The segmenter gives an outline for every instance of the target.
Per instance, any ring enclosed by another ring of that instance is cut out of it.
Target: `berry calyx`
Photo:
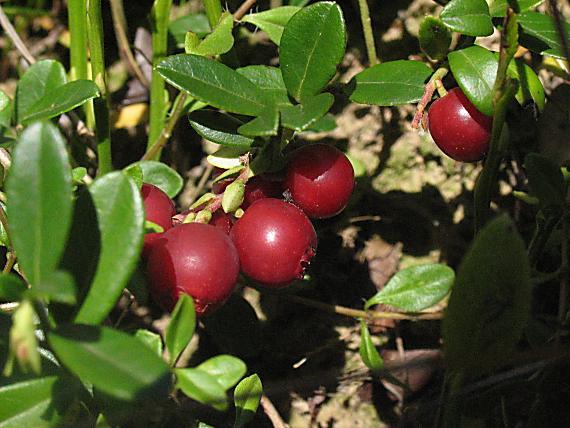
[[[302,279],[306,268],[315,254],[317,243],[317,235],[309,219],[298,207],[285,201],[273,198],[264,198],[254,202],[236,222],[230,233],[239,255],[242,272],[248,277],[268,287],[277,288],[285,286],[297,279]]]
[[[287,167],[285,186],[294,202],[311,218],[328,218],[339,214],[347,205],[354,187],[354,171],[350,162],[344,153],[332,146],[323,144],[315,144],[305,146],[293,153],[292,158]]]
[[[433,102],[428,112],[428,123],[429,131],[435,143],[445,154],[455,160],[463,162],[476,162],[482,159],[488,150],[492,127],[492,117],[484,115],[470,102],[460,88],[454,88],[445,96]]]
[[[153,246],[148,258],[147,269],[151,293],[156,302],[165,310],[172,311],[181,293],[186,293],[194,299],[196,314],[200,316],[206,315],[221,306],[233,291],[239,274],[239,257],[232,240],[219,228],[208,224],[196,223],[187,223],[174,227],[162,235]]]
[[[164,233],[172,227],[172,217],[176,214],[175,205],[168,195],[159,188],[151,184],[143,183],[141,188],[141,192],[145,210],[145,219],[158,225],[163,228]],[[147,257],[153,244],[163,233],[147,233],[144,237],[144,242],[142,256]]]

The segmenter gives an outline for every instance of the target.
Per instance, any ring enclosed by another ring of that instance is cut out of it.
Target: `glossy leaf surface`
[[[172,366],[179,356],[186,347],[190,341],[194,332],[196,324],[196,317],[193,298],[186,294],[182,294],[179,299],[172,313],[171,319],[165,333],[165,343],[169,353],[170,363]]]
[[[243,17],[241,21],[253,24],[262,30],[267,34],[271,41],[272,41],[279,46],[281,38],[285,26],[292,16],[300,10],[300,8],[296,6],[283,6],[256,13],[248,14]]]
[[[230,146],[247,149],[252,145],[254,139],[238,134],[238,128],[243,125],[243,122],[225,113],[214,110],[208,110],[206,109],[193,112],[189,115],[189,120],[192,127],[200,136],[212,142],[226,146]]]
[[[240,359],[230,355],[218,355],[205,361],[195,368],[202,370],[215,378],[223,389],[227,390],[237,384],[238,381],[245,375],[247,368],[244,362]]]
[[[493,34],[493,27],[488,5],[485,0],[451,0],[444,8],[440,15],[441,20],[450,30],[470,36],[487,36]]]
[[[218,382],[215,377],[201,370],[194,368],[188,368],[184,369],[176,369],[175,372],[177,379],[176,386],[187,396],[203,404],[209,405],[218,410],[222,411],[226,410],[228,406],[226,394],[224,389]]]
[[[236,387],[234,393],[234,401],[236,409],[236,417],[234,427],[239,428],[243,427],[254,418],[256,412],[260,402],[263,391],[262,382],[257,374],[254,374],[242,380]]]

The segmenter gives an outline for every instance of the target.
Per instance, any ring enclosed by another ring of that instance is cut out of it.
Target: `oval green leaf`
[[[539,50],[539,53],[553,56],[559,58],[564,58],[564,54],[562,46],[559,39],[558,33],[554,20],[550,17],[541,13],[535,12],[526,12],[518,16],[518,21],[524,33],[521,37],[524,41],[524,35],[528,35],[539,40],[548,46],[544,49]],[[562,22],[567,35],[567,39],[570,39],[570,25],[566,22]],[[531,49],[535,46],[528,45],[529,49]]]
[[[52,88],[46,92],[44,96],[31,106],[27,110],[20,118],[21,124],[27,124],[33,121],[52,118],[75,108],[83,104],[89,100],[99,96],[99,90],[97,86],[93,81],[87,80],[76,80],[58,87]]]
[[[194,33],[199,37],[204,37],[211,31],[206,15],[202,13],[196,14],[187,14],[169,23],[169,32],[174,39],[178,48],[183,48],[186,35],[190,31]]]
[[[450,30],[470,36],[490,36],[493,32],[493,26],[489,12],[488,3],[484,0],[451,0],[444,8],[440,15],[442,21]]]
[[[196,324],[196,317],[193,298],[186,294],[182,294],[179,299],[174,309],[169,323],[165,333],[165,343],[169,353],[169,361],[172,366],[190,341],[194,332]]]
[[[201,370],[194,368],[187,368],[183,369],[176,369],[175,372],[177,380],[176,385],[185,395],[203,404],[209,405],[220,411],[225,411],[228,406],[226,392],[218,382],[215,377]]]
[[[229,355],[218,355],[205,361],[198,366],[196,368],[209,374],[215,378],[223,389],[227,390],[237,384],[237,383],[245,374],[247,370],[246,364],[239,358]]]
[[[243,125],[243,122],[234,117],[219,111],[206,109],[192,112],[189,116],[190,125],[199,135],[208,140],[221,145],[239,148],[248,149],[253,142],[253,138],[246,137],[238,133],[238,128]]]
[[[449,64],[454,77],[465,94],[478,110],[489,116],[493,116],[493,94],[492,92],[497,73],[498,61],[494,54],[490,51],[480,46],[473,46],[452,52],[448,56]]]
[[[19,301],[22,297],[27,288],[22,279],[17,276],[12,274],[2,273],[0,276],[0,300],[11,302]]]
[[[233,16],[228,12],[224,12],[219,22],[212,32],[199,42],[197,46],[188,49],[188,44],[186,44],[186,53],[204,56],[211,56],[220,55],[228,52],[232,47],[234,43],[234,39],[232,34],[233,24]]]
[[[423,95],[426,81],[432,73],[431,69],[423,63],[418,61],[399,60],[384,63],[376,65],[365,70],[356,75],[352,82],[353,90],[350,96],[351,100],[358,103],[386,106],[391,106],[412,103],[419,101]]]
[[[234,428],[242,428],[253,419],[257,411],[263,392],[262,382],[257,374],[252,375],[243,379],[236,387],[234,391],[234,401],[236,409],[236,416],[234,426]]]
[[[489,0],[489,11],[492,17],[505,17],[508,4],[508,0]],[[544,0],[518,0],[518,4],[520,8],[521,13],[529,10],[535,7],[544,2]]]
[[[0,90],[0,132],[4,128],[10,127],[11,122],[11,102],[10,98],[6,95],[4,91]]]
[[[138,329],[135,333],[134,337],[138,339],[154,353],[157,357],[162,358],[163,348],[162,340],[160,335],[151,331],[144,329]]]
[[[282,124],[285,127],[300,132],[306,129],[327,113],[334,102],[334,96],[329,93],[323,93],[313,97],[307,97],[301,104],[293,106],[285,106],[281,108]]]
[[[135,268],[140,255],[143,237],[144,219],[144,210],[140,192],[134,183],[123,173],[118,171],[106,175],[98,179],[91,185],[90,189],[97,212],[101,239],[100,255],[96,273],[87,295],[76,317],[76,323],[97,324],[103,321],[116,303]]]
[[[489,222],[477,235],[472,246],[465,256],[459,268],[455,285],[451,294],[443,323],[444,348],[447,364],[451,369],[466,370],[473,376],[498,366],[505,362],[521,335],[529,315],[532,289],[530,278],[530,268],[524,243],[511,219],[505,214]]]
[[[346,32],[344,20],[341,9],[337,4],[332,2],[322,1],[302,9],[291,18],[285,27],[280,42],[280,64],[284,82],[290,94],[299,102],[316,95],[323,89],[336,72],[336,68],[342,59],[345,51],[346,43]]]
[[[300,7],[294,6],[284,6],[257,13],[247,14],[242,18],[241,22],[245,22],[250,23],[256,26],[266,33],[271,41],[273,41],[276,45],[280,45],[281,37],[285,26],[294,14],[300,10]]]
[[[545,93],[543,85],[538,77],[531,67],[526,64],[521,60],[514,60],[509,63],[507,71],[510,76],[518,80],[519,86],[515,96],[519,104],[523,105],[527,102],[532,100],[537,106],[540,112],[545,108]]]
[[[107,327],[74,324],[60,326],[48,334],[48,340],[59,361],[79,377],[82,381],[91,383],[105,393],[117,398],[129,401],[134,401],[164,397],[168,394],[170,386],[170,373],[166,364],[144,344],[138,339],[125,333]]]
[[[384,363],[380,355],[373,342],[369,331],[365,321],[361,319],[361,340],[359,348],[359,353],[364,363],[373,373],[377,373],[381,371],[384,367]]]
[[[266,137],[278,135],[279,119],[279,113],[277,109],[269,107],[265,110],[257,117],[251,121],[246,123],[238,128],[239,133],[248,137],[257,137],[255,136]]]
[[[200,56],[187,54],[181,54],[168,57],[157,66],[158,72],[171,84],[177,88],[187,92],[195,98],[213,106],[230,112],[254,116],[260,113],[265,105],[265,98],[263,93],[245,77],[223,64]]]
[[[13,154],[13,161],[7,183],[9,225],[14,248],[17,254],[19,264],[31,285],[37,285],[55,270],[64,250],[72,218],[72,185],[71,170],[64,141],[59,131],[52,123],[35,123],[24,131],[20,137]]]
[[[167,194],[170,198],[174,198],[182,189],[183,185],[183,179],[178,172],[161,162],[155,161],[140,161],[132,164],[141,167],[143,182],[146,183],[152,184],[158,187]]]
[[[283,80],[282,74],[279,68],[261,65],[254,65],[236,69],[236,71],[247,78],[259,88],[263,91],[269,102],[274,105],[286,105],[290,104],[287,92],[287,89]]]
[[[451,33],[445,26],[440,19],[432,16],[426,16],[420,26],[418,36],[421,48],[430,58],[438,60],[443,60],[447,55],[449,47],[451,43]]]
[[[26,71],[19,81],[17,87],[14,108],[16,122],[20,124],[30,108],[41,99],[51,90],[67,83],[67,79],[64,67],[60,62],[53,60],[43,60],[35,63]]]
[[[384,304],[389,305],[407,312],[418,312],[430,307],[439,302],[448,294],[453,284],[455,277],[454,271],[447,266],[439,264],[423,265],[413,266],[400,271],[393,276],[384,288],[366,302],[365,309],[377,304]]]

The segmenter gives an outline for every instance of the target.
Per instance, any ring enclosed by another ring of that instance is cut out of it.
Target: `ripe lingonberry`
[[[328,218],[338,214],[346,207],[354,187],[354,171],[350,162],[344,153],[332,146],[322,144],[306,145],[292,154],[292,158],[287,167],[287,173],[285,183],[285,187],[289,192],[294,202],[311,218]]]
[[[168,311],[173,309],[181,293],[185,293],[191,296],[194,300],[197,315],[202,316],[221,306],[233,291],[239,274],[239,257],[232,240],[219,228],[208,224],[196,223],[187,223],[174,227],[162,235],[153,246],[148,259],[147,268],[151,293],[156,302],[164,309]]]
[[[481,160],[487,152],[491,135],[492,123],[492,118],[481,113],[467,98],[460,88],[453,88],[448,94],[434,102],[428,110],[428,125],[430,134],[437,145],[445,154],[455,160],[465,162],[475,162]]]
[[[254,202],[259,199],[268,198],[277,198],[282,197],[283,190],[283,186],[282,182],[265,175],[259,175],[253,177],[246,182],[244,198],[241,208],[245,210]]]
[[[212,217],[209,223],[210,224],[221,229],[228,235],[233,226],[233,216],[230,214],[224,212],[223,210],[219,209],[213,213]]]
[[[145,210],[146,220],[154,223],[160,226],[166,231],[172,227],[172,218],[176,213],[174,204],[168,195],[159,188],[151,184],[143,183],[141,190]],[[143,257],[147,257],[153,244],[163,233],[149,233],[144,236],[144,244],[142,253]]]
[[[317,245],[317,235],[309,219],[299,208],[285,201],[273,198],[264,198],[254,202],[236,222],[230,233],[238,252],[242,271],[248,277],[266,286],[277,288],[287,285],[296,279],[301,279],[307,266],[315,253]]]

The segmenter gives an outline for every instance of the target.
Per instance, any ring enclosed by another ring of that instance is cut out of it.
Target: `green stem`
[[[151,12],[152,26],[153,68],[150,89],[150,122],[147,149],[150,149],[160,136],[165,122],[168,105],[168,100],[165,87],[165,82],[161,75],[156,70],[156,66],[167,56],[168,26],[170,12],[172,4],[172,0],[155,0]],[[160,155],[160,151],[155,154],[154,159],[158,159]]]
[[[108,99],[105,72],[103,35],[104,35],[103,25],[101,11],[101,0],[88,0],[88,33],[91,58],[92,72],[92,77],[99,89],[101,97],[94,99],[95,134],[96,132],[98,159],[98,175],[104,175],[112,170],[111,148],[110,125]]]
[[[367,51],[369,62],[371,66],[378,64],[379,62],[377,55],[374,38],[370,15],[367,0],[359,0],[359,6],[361,19]]]
[[[222,12],[221,0],[203,0],[207,18],[211,28],[213,29],[217,24],[221,16]]]

